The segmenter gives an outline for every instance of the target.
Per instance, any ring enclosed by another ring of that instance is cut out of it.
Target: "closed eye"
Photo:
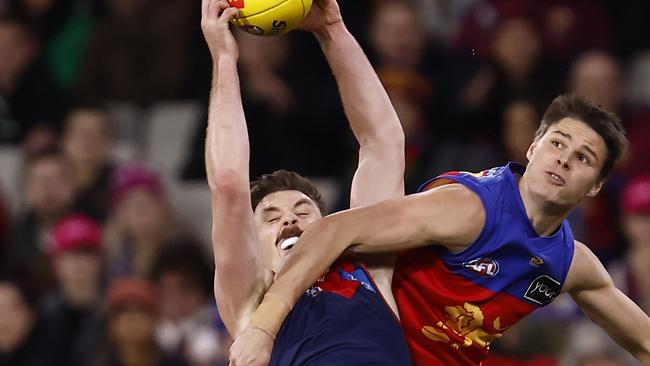
[[[281,219],[278,217],[271,217],[273,218],[269,218],[267,221],[267,223],[274,223],[279,221]]]
[[[307,212],[300,212],[295,214],[300,217],[305,217],[309,216],[309,213]]]

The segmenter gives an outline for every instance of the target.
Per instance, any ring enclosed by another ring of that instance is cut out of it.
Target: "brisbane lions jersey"
[[[425,183],[419,190],[424,191],[444,184],[461,183],[479,196],[485,209],[486,219],[484,227],[478,239],[464,251],[454,254],[439,246],[433,245],[404,252],[398,260],[393,281],[393,290],[399,309],[402,323],[415,365],[421,366],[446,365],[479,365],[487,356],[491,343],[510,327],[530,312],[549,303],[559,295],[571,264],[574,252],[574,237],[566,219],[553,235],[541,237],[535,232],[526,214],[517,185],[516,175],[521,176],[526,168],[510,162],[507,166],[494,168],[480,173],[452,172],[441,175]]]

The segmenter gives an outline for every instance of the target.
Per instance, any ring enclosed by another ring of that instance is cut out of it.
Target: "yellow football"
[[[230,5],[239,9],[241,13],[237,17],[232,19],[231,22],[251,34],[265,36],[280,35],[295,29],[308,13],[311,8],[313,0],[229,0]]]

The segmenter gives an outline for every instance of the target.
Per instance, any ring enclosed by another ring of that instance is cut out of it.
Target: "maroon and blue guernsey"
[[[277,336],[271,357],[270,366],[355,366],[363,365],[384,366],[407,366],[412,364],[408,348],[397,318],[386,304],[363,264],[357,260],[349,257],[343,257],[333,264],[324,276],[311,287],[301,298],[285,320]]]
[[[405,332],[415,365],[422,366],[451,365],[479,365],[487,356],[491,343],[510,327],[530,312],[551,302],[560,292],[570,267],[574,252],[574,237],[566,219],[553,235],[541,237],[535,232],[526,214],[517,185],[517,176],[523,175],[524,167],[510,162],[507,166],[495,168],[479,173],[456,172],[446,173],[427,182],[419,190],[424,191],[444,184],[459,183],[469,188],[479,196],[485,208],[486,223],[478,239],[464,251],[454,254],[436,245],[411,250],[402,254],[398,261],[393,282],[393,288]]]

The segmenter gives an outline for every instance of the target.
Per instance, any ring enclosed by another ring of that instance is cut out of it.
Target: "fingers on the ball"
[[[208,8],[211,1],[212,0],[202,0],[201,5],[201,12],[202,18],[205,18],[207,16],[208,12]]]
[[[215,4],[219,10],[220,14],[224,9],[226,9],[230,7],[230,3],[228,1],[224,0],[215,0],[216,4]]]
[[[211,1],[207,9],[209,19],[217,19],[222,11],[229,6],[227,2],[228,1],[216,0],[209,0]]]
[[[238,9],[234,7],[228,7],[230,8],[225,9],[222,14],[221,17],[225,22],[229,21],[231,18],[239,13],[239,9]]]

